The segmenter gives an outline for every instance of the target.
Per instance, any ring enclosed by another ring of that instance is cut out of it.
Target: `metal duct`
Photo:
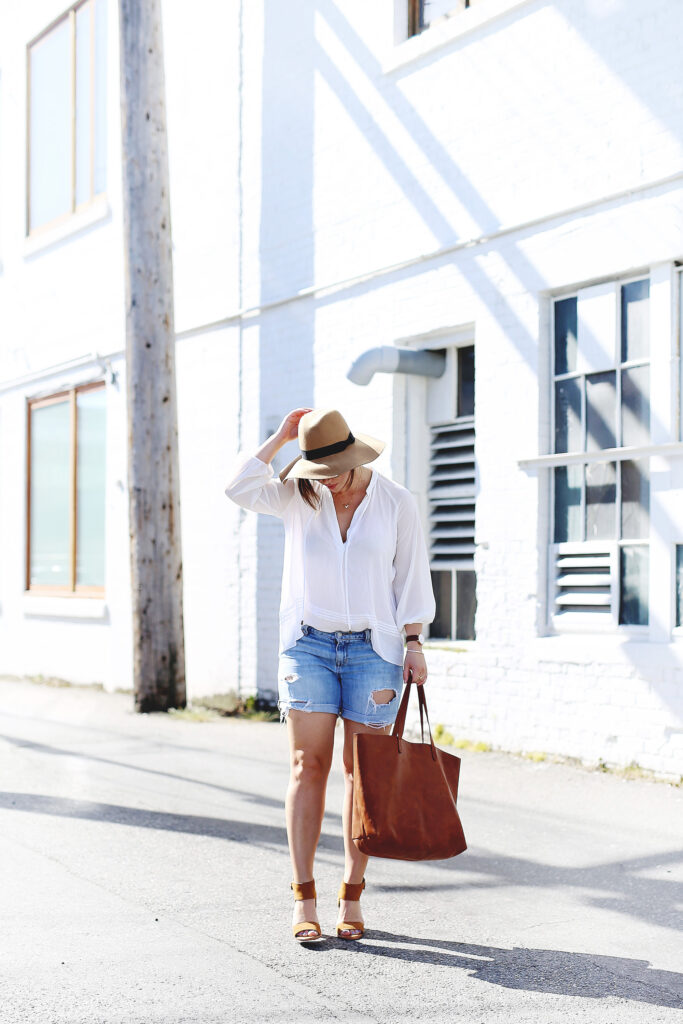
[[[443,375],[446,365],[446,353],[429,350],[417,350],[392,346],[382,346],[368,350],[360,355],[353,363],[347,373],[347,379],[358,385],[368,385],[375,373],[402,373],[437,378]]]

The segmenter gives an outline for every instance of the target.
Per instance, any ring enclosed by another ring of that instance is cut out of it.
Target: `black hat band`
[[[355,442],[354,435],[350,432],[347,439],[343,441],[319,448],[311,450],[301,450],[301,454],[302,458],[309,461],[322,458],[342,452],[348,447]]]

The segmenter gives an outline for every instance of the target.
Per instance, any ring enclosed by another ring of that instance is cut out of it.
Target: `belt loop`
[[[308,636],[309,630],[309,626],[303,623],[301,625],[302,633],[303,635]]]

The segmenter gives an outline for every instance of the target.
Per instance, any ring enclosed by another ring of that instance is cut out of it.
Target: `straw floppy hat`
[[[334,477],[375,460],[384,449],[386,443],[364,434],[354,435],[342,415],[335,409],[315,409],[301,417],[298,428],[298,441],[301,453],[279,474],[281,482],[287,478],[322,479]]]

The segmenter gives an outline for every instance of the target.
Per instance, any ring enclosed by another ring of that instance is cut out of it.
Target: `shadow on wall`
[[[354,80],[318,45],[314,63],[322,81],[334,93],[358,131],[367,140],[371,140],[377,157],[434,237],[438,247],[451,247],[465,241],[434,199],[419,174],[401,154],[383,126],[386,114],[388,123],[399,123],[451,193],[474,217],[482,236],[502,228],[499,218],[475,183],[462,169],[448,144],[435,134],[419,108],[400,86],[403,72],[384,74],[380,61],[364,41],[337,0],[314,0],[318,15],[352,57],[363,78],[363,89],[373,94],[372,110]],[[632,46],[610,46],[612,39],[621,38],[630,16],[621,2],[606,2],[598,8],[592,0],[569,0],[561,5],[562,16],[584,46],[598,57],[609,75],[616,77],[640,106],[670,135],[683,141],[683,129],[680,117],[681,86],[671,90],[669,83],[678,80],[679,52],[672,41],[657,72],[644,74],[654,52],[663,51],[663,38],[676,39],[678,10],[669,2],[670,24],[656,11],[639,13],[638,25],[645,35]],[[489,270],[479,251],[463,250],[442,257],[449,263],[457,262],[458,269],[481,304],[496,322],[504,323],[509,344],[537,375],[546,362],[535,332],[531,331]],[[544,228],[534,225],[498,239],[492,246],[524,291],[534,298],[548,290],[548,281],[523,251],[524,240],[538,234]],[[368,292],[384,284],[400,283],[424,273],[424,265],[419,263],[349,289],[316,299],[316,308]],[[541,0],[493,20],[477,31],[477,39],[499,35],[543,5]],[[640,675],[649,681],[672,710],[678,714],[681,707],[672,702],[671,689],[661,685],[660,674],[647,669],[627,645],[623,649]],[[410,65],[406,75],[444,58],[443,48]],[[676,535],[672,524],[660,511],[659,522],[669,537]],[[451,55],[469,44],[467,36],[448,45]],[[641,201],[636,195],[603,205],[607,208]],[[515,82],[515,55],[510,53],[510,81]],[[549,222],[554,229],[569,218],[560,216]],[[546,56],[539,53],[538,75],[548,74],[540,62]],[[677,181],[661,187],[662,192],[680,187]],[[651,425],[662,435],[653,408]],[[472,82],[473,88],[485,87],[485,68],[480,83]],[[634,129],[633,144],[642,146]]]
[[[260,234],[261,304],[289,295],[314,283],[315,246],[313,211],[314,88],[316,76],[334,94],[361,136],[372,143],[376,156],[433,235],[437,246],[448,247],[464,242],[427,187],[414,162],[404,158],[384,126],[385,119],[400,124],[456,200],[470,212],[483,236],[502,227],[494,209],[461,167],[448,144],[434,132],[416,104],[401,87],[401,74],[384,74],[380,63],[336,0],[308,0],[299,7],[295,21],[288,17],[287,5],[265,0],[263,61],[261,230]],[[260,316],[260,432],[263,437],[290,407],[314,404],[314,337],[316,309],[382,286],[374,281],[313,300],[295,301]],[[602,17],[594,17],[585,0],[575,0],[562,5],[563,15],[582,41],[666,130],[681,136],[676,94],[660,87],[666,68],[646,80],[625,47],[607,50],[610,25],[622,37],[624,16],[621,4],[605,4]],[[277,606],[282,554],[282,534],[280,524],[259,516],[258,547],[260,582],[254,635],[259,634],[258,685],[263,694],[274,692],[276,663],[273,639],[277,632]],[[483,260],[464,252],[449,254],[481,304],[496,322],[504,322],[509,343],[536,374],[544,363],[536,331],[528,327]],[[525,237],[539,233],[536,226],[502,239],[494,247],[523,291],[534,297],[548,288],[546,279],[521,248]],[[320,18],[353,58],[355,70],[363,79],[362,89],[315,39],[314,18]],[[478,37],[500,34],[539,5],[532,4],[496,19],[478,32]],[[380,278],[380,283],[395,283],[423,273],[424,266],[419,264]],[[642,24],[660,40],[663,21],[644,15]],[[418,62],[423,67],[443,57],[442,49]],[[466,38],[450,45],[453,53],[467,44]],[[647,63],[649,50],[643,49],[640,60]],[[370,107],[366,98],[368,89],[374,100]]]
[[[289,5],[277,0],[265,0],[262,78],[262,175],[260,245],[260,305],[310,286],[314,277],[313,178],[315,3],[307,2],[299,5],[294,19]],[[259,433],[263,441],[292,408],[314,405],[314,308],[312,302],[295,302],[261,314],[259,321]],[[277,648],[279,597],[283,555],[283,532],[281,522],[269,516],[258,516],[257,547],[259,582],[257,597],[257,620],[250,628],[258,639],[257,684],[260,697],[277,696]],[[297,454],[294,445],[288,445],[274,468],[278,469]]]

